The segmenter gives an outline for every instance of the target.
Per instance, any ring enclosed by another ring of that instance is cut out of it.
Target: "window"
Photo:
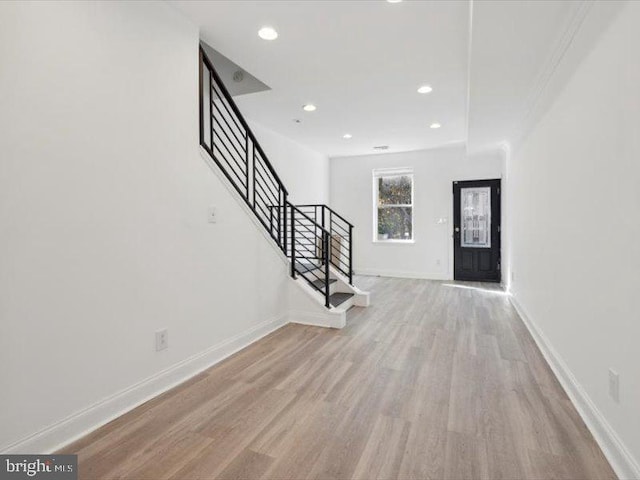
[[[373,241],[378,242],[413,242],[413,173],[411,169],[402,169],[382,169],[373,171],[374,209],[374,224]]]

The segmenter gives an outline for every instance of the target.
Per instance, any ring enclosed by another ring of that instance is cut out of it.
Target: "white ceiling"
[[[467,79],[467,57],[468,5],[467,1],[388,3],[384,1],[232,1],[182,1],[173,3],[201,28],[201,38],[270,87],[270,91],[237,97],[238,106],[248,118],[323,153],[333,156],[376,153],[371,148],[376,145],[390,145],[388,152],[420,149],[464,140]],[[279,32],[279,38],[270,42],[260,39],[256,33],[262,25],[271,25]],[[422,95],[415,91],[426,82],[434,87],[432,94]],[[303,112],[302,105],[313,102],[318,107],[314,113]],[[432,122],[442,123],[442,128],[435,130],[428,128]],[[349,142],[341,137],[346,132],[354,136]],[[295,118],[303,120],[300,124],[293,123]]]
[[[612,0],[598,1],[591,0],[551,1],[511,0],[484,0],[474,2],[473,12],[472,41],[470,47],[468,128],[467,149],[472,152],[494,147],[498,144],[514,145],[543,114],[602,32],[620,10],[625,2]]]
[[[469,116],[468,147],[472,150],[480,150],[513,137],[535,101],[536,85],[544,81],[554,54],[554,49],[558,48],[572,19],[580,9],[582,3],[575,1],[517,1],[485,0],[474,5],[473,16],[473,41],[470,48],[469,88]]]
[[[171,0],[173,5],[199,26],[203,40],[272,89],[235,98],[246,117],[313,149],[331,156],[346,156],[376,153],[374,145],[389,145],[387,152],[410,151],[466,141],[471,151],[492,148],[513,138],[531,118],[531,112],[589,10],[592,1],[540,1],[534,0],[432,1],[408,0],[392,4],[384,0],[322,1],[303,0],[215,1]],[[256,33],[264,25],[274,26],[280,36],[274,41],[263,41]],[[422,83],[432,85],[433,92],[424,96],[415,92]],[[310,113],[301,110],[305,103],[317,104],[317,111]],[[428,128],[432,122],[441,122],[442,128],[435,130]],[[354,136],[349,141],[341,138],[346,132]]]

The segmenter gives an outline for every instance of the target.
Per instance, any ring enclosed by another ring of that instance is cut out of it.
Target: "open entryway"
[[[500,195],[500,178],[489,180],[459,181],[453,182],[454,207],[453,217],[454,221],[454,280],[501,282],[500,261],[501,244],[500,239],[501,206]]]

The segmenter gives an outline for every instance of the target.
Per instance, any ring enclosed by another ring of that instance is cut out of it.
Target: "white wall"
[[[467,158],[463,144],[444,148],[393,154],[383,154],[352,157],[332,158],[330,170],[330,194],[332,206],[354,224],[354,268],[357,273],[379,275],[439,279],[451,279],[453,274],[452,223],[453,202],[452,197],[452,181],[460,180],[500,178],[503,170],[503,156],[498,152],[491,152]],[[373,192],[372,169],[412,166],[414,173],[414,233],[415,243],[409,244],[373,243]],[[447,224],[436,224],[438,218],[447,218]]]
[[[289,192],[289,200],[295,204],[329,204],[329,161],[327,157],[271,130],[255,122],[249,122],[252,130],[267,156],[272,163],[280,178]]]
[[[614,441],[619,440],[628,450],[626,473],[635,460],[635,479],[639,476],[640,444],[640,312],[637,301],[640,287],[640,134],[640,58],[635,51],[640,43],[640,2],[629,2],[578,68],[546,114],[508,160],[510,213],[511,263],[514,275],[511,288],[517,303],[548,344],[575,383],[572,388],[584,395],[582,403],[592,416],[613,432],[604,446],[617,448]],[[608,368],[614,368],[620,375],[620,400],[617,404],[608,394]]]
[[[0,2],[0,384],[0,451],[48,451],[184,377],[281,324],[287,311],[287,267],[282,258],[200,156],[198,144],[198,30],[165,4],[146,2],[64,2],[17,3]],[[169,350],[154,352],[154,331],[169,328]],[[306,177],[310,192],[323,192],[322,178]],[[206,222],[208,206],[217,206],[218,223]],[[294,160],[305,163],[304,151]],[[298,182],[296,192],[305,191]]]

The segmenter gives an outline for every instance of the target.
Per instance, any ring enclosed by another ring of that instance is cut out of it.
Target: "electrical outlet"
[[[612,399],[617,403],[619,402],[619,374],[615,371],[613,369],[609,369],[609,393]]]
[[[164,350],[168,348],[168,329],[163,329],[155,332],[156,347],[156,351],[159,351]]]
[[[513,282],[515,278],[515,275],[513,270],[511,270],[510,273],[510,278],[511,282]]]
[[[441,265],[441,260],[439,259],[436,260],[436,265],[439,266]]]

